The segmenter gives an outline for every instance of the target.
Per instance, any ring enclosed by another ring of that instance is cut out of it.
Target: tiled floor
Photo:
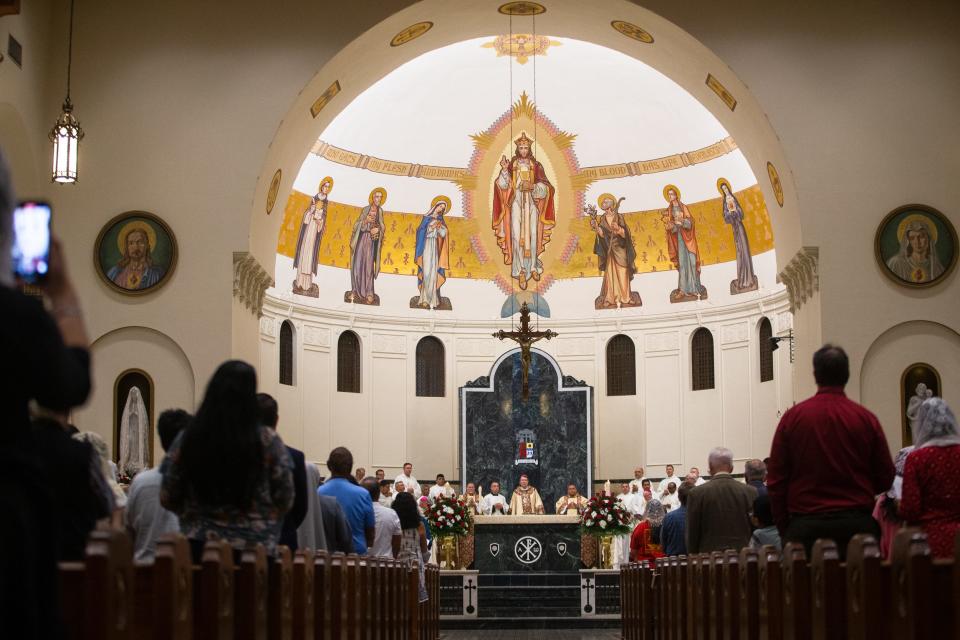
[[[619,640],[621,636],[619,629],[592,629],[574,630],[536,629],[534,630],[447,630],[441,632],[441,640]]]

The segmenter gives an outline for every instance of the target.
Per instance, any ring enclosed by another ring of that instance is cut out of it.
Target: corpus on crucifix
[[[528,305],[525,301],[520,307],[520,327],[518,331],[500,331],[493,333],[493,337],[503,340],[508,339],[514,340],[520,345],[521,353],[522,397],[526,400],[529,396],[529,370],[531,362],[530,347],[536,342],[542,339],[551,339],[559,334],[550,330],[542,331],[533,331],[530,327],[530,310]]]

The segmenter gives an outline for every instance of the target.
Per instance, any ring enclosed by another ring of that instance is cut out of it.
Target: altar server
[[[420,485],[416,479],[412,474],[412,463],[406,462],[403,466],[403,472],[396,477],[394,481],[394,488],[396,492],[403,491],[396,486],[401,482],[402,482],[406,490],[412,493],[416,499],[422,496],[422,491]]]
[[[580,495],[575,484],[569,483],[567,489],[567,494],[557,500],[555,507],[556,514],[561,515],[569,515],[580,514],[586,506],[588,501],[584,496]]]
[[[635,497],[639,495],[638,493],[631,493],[631,485],[628,483],[621,483],[621,492],[616,496],[616,500],[627,510],[632,512],[632,507]]]
[[[541,515],[545,513],[543,502],[536,488],[532,487],[529,483],[529,479],[526,474],[522,474],[519,479],[520,485],[514,490],[510,504],[510,512],[514,515]]]
[[[703,485],[706,481],[701,477],[699,467],[691,467],[686,479],[692,479],[694,486],[699,486]]]
[[[395,496],[393,492],[393,482],[384,479],[379,481],[380,493],[378,502],[383,506],[391,509]]]
[[[446,498],[453,498],[456,494],[455,490],[446,482],[444,474],[438,474],[436,478],[436,484],[429,489],[428,497],[431,504],[435,503],[438,497],[442,496]]]
[[[490,492],[483,497],[480,502],[480,510],[483,515],[505,515],[509,513],[510,509],[504,496],[500,494],[500,484],[495,481],[490,484]]]

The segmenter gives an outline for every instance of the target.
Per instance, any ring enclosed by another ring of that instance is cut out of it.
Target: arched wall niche
[[[153,383],[152,406],[147,405],[151,416],[153,437],[151,445],[154,465],[160,463],[162,448],[155,430],[156,418],[165,409],[181,408],[193,414],[196,407],[195,378],[192,366],[181,347],[167,335],[148,327],[132,326],[114,330],[99,337],[91,344],[92,376],[97,381],[116,381],[124,374],[133,370],[145,371]],[[120,418],[115,415],[117,403],[115,384],[101,385],[95,386],[87,404],[73,413],[73,421],[80,430],[97,432],[110,445],[112,457],[118,455],[114,430]]]
[[[957,386],[960,379],[960,361],[955,357],[960,350],[960,334],[941,324],[919,320],[899,324],[884,332],[873,341],[864,357],[860,380],[861,402],[876,414],[882,425],[890,448],[894,452],[903,445],[903,415],[901,407],[902,395],[901,389],[903,372],[914,363],[925,363],[937,371],[940,377],[942,397],[954,408],[960,403],[960,391]]]
[[[719,120],[743,151],[771,208],[777,200],[766,171],[768,161],[777,167],[783,190],[783,205],[770,212],[777,247],[778,270],[803,246],[798,205],[790,169],[778,140],[759,104],[746,87],[718,57],[680,28],[652,12],[624,0],[600,0],[588,4],[571,0],[550,1],[547,11],[537,17],[537,32],[600,44],[643,61],[684,88]],[[261,168],[253,202],[250,225],[250,252],[268,270],[272,269],[282,215],[264,215],[264,208],[275,175],[281,170],[276,202],[284,202],[302,162],[326,126],[358,95],[393,70],[425,52],[468,39],[503,33],[509,28],[507,17],[496,11],[501,2],[448,3],[441,0],[425,0],[400,11],[365,32],[338,53],[307,84],[279,126]],[[613,19],[634,23],[654,35],[655,43],[646,44],[621,35],[610,26]],[[421,36],[400,46],[390,46],[391,40],[406,27],[427,20],[434,26]],[[708,73],[719,79],[738,101],[732,112],[705,83]],[[310,107],[329,90],[333,94],[318,112]]]

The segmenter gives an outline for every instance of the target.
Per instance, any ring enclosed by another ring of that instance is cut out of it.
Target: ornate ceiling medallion
[[[623,35],[630,38],[646,44],[652,44],[655,40],[650,33],[638,26],[628,22],[620,20],[614,20],[610,23],[614,29]]]
[[[533,2],[518,1],[516,2],[509,2],[500,6],[498,10],[500,14],[509,15],[529,16],[542,14],[546,11],[545,7],[539,3]]]
[[[275,205],[279,189],[282,176],[282,171],[278,168],[275,173],[268,189],[265,208],[268,216],[271,213]]]
[[[550,46],[561,46],[562,43],[544,36],[536,36],[528,34],[499,35],[494,41],[480,45],[484,48],[493,48],[497,53],[497,57],[508,56],[514,57],[520,65],[525,64],[534,55],[545,56]]]
[[[396,47],[407,43],[427,33],[435,24],[429,21],[422,21],[409,26],[398,33],[394,36],[390,43],[390,47]]]

